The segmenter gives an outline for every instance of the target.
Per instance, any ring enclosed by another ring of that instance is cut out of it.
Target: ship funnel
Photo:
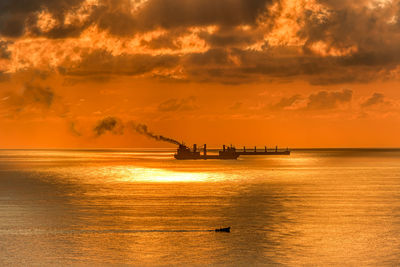
[[[204,144],[204,156],[208,155],[207,154],[207,146],[208,145]]]
[[[197,144],[194,144],[193,147],[193,152],[196,152],[197,150]]]

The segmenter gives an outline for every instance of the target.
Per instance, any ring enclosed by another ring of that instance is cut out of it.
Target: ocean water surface
[[[176,161],[173,157],[173,150],[0,150],[0,266],[45,266],[68,265],[112,266],[127,265],[143,266],[184,265],[220,265],[224,266],[273,265],[295,266],[306,265],[394,266],[400,264],[400,149],[300,149],[292,151],[291,156],[242,156],[237,160]],[[217,233],[210,230],[231,225],[231,233]]]

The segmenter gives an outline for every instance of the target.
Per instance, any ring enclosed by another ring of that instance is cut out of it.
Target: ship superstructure
[[[195,144],[194,143],[193,148],[192,150],[184,144],[180,144],[174,157],[179,160],[184,160],[189,159],[193,160],[202,159],[237,159],[240,155],[236,153],[236,152],[235,148],[224,149],[217,154],[208,154],[207,147],[206,143],[203,148],[203,154],[201,154],[199,150],[198,152],[197,145]]]

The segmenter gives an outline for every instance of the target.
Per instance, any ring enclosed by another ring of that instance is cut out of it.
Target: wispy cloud
[[[372,96],[365,100],[361,105],[363,108],[369,107],[384,103],[385,102],[385,98],[384,94],[380,93],[374,93]]]
[[[159,104],[158,109],[158,110],[162,112],[183,111],[188,111],[197,109],[198,107],[196,104],[196,99],[194,96],[190,96],[190,97],[178,99],[179,98],[172,98],[165,101]]]
[[[320,91],[314,94],[309,95],[307,104],[305,108],[305,109],[310,110],[318,110],[333,109],[339,106],[340,104],[349,103],[351,102],[353,93],[352,90],[346,89],[341,90],[343,91]]]

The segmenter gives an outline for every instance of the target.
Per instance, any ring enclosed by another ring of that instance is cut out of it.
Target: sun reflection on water
[[[123,166],[121,167],[114,167],[112,171],[116,180],[123,182],[200,182],[222,180],[225,176],[218,174],[214,173],[211,175],[210,173],[192,172],[180,172],[161,169],[151,168],[131,167]]]
[[[86,167],[72,170],[67,170],[63,168],[56,171],[58,175],[64,174],[66,179],[73,177],[85,180],[86,183],[126,183],[146,182],[153,183],[185,182],[215,182],[235,179],[235,175],[228,175],[223,172],[211,172],[187,171],[179,171],[168,169],[153,168],[149,167],[129,166],[120,165],[120,166]]]

